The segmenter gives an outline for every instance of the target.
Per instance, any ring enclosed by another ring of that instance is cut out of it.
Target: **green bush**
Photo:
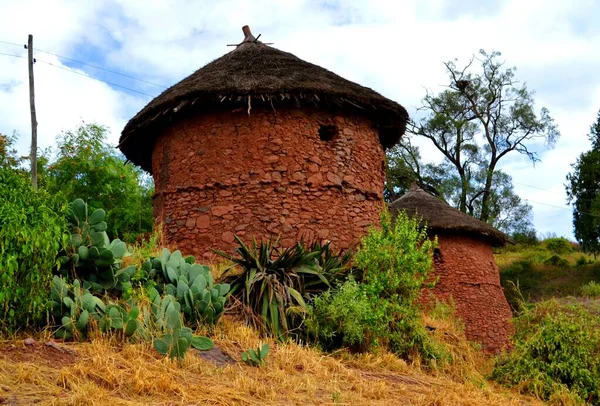
[[[362,288],[371,305],[372,313],[371,332],[372,342],[366,345],[386,345],[398,355],[406,357],[416,352],[426,359],[436,358],[440,353],[427,334],[421,319],[421,312],[416,302],[420,295],[421,290],[433,269],[432,254],[436,243],[428,238],[427,231],[417,220],[410,219],[401,211],[393,223],[390,214],[386,210],[381,217],[381,229],[372,228],[367,236],[362,239],[360,247],[355,256],[355,265],[363,271]]]
[[[368,337],[372,320],[372,306],[361,286],[355,280],[351,279],[338,287],[317,296],[309,306],[306,322],[306,330],[310,341],[318,343],[323,350],[330,351],[342,347],[347,347],[360,349],[371,340]]]
[[[0,168],[0,318],[3,322],[2,327],[8,331],[34,324],[40,321],[45,313],[49,296],[49,288],[52,277],[52,270],[57,264],[56,259],[66,228],[62,213],[63,207],[42,190],[34,190],[27,178],[10,169]]]
[[[573,249],[570,241],[565,238],[562,237],[558,238],[549,238],[544,241],[544,244],[548,250],[555,254],[561,255],[569,253],[573,251]]]
[[[544,261],[545,264],[550,265],[557,266],[563,268],[569,267],[569,263],[567,259],[562,258],[558,255],[554,255]]]
[[[507,386],[519,386],[523,392],[532,394],[546,401],[556,394],[563,393],[568,390],[576,401],[597,404],[600,400],[600,390],[598,384],[600,380],[600,323],[598,317],[579,305],[568,304],[564,306],[554,299],[524,308],[522,314],[515,319],[514,351],[500,357],[491,377]]]
[[[581,286],[581,292],[582,296],[595,298],[600,297],[600,284],[599,284],[594,281],[590,281],[589,283]]]
[[[521,232],[515,232],[511,237],[516,245],[525,246],[534,246],[540,244],[536,234],[536,230],[528,230]]]

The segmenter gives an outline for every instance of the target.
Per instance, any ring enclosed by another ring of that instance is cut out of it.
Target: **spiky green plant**
[[[235,256],[215,251],[235,264],[224,272],[225,280],[232,286],[231,293],[246,309],[248,323],[258,329],[281,339],[294,332],[307,310],[306,299],[310,298],[311,294],[318,293],[329,288],[331,280],[341,271],[333,262],[328,252],[328,244],[316,250],[307,249],[300,243],[286,249],[280,249],[277,242],[253,241],[251,247],[246,246],[236,235],[238,246]],[[329,257],[329,270],[325,272],[318,260]],[[231,275],[230,271],[237,267],[241,268],[241,273]]]

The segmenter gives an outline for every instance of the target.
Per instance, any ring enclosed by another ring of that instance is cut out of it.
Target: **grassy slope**
[[[272,349],[265,368],[253,368],[240,363],[222,368],[218,368],[190,353],[181,365],[158,356],[148,345],[117,345],[104,337],[88,343],[64,344],[77,355],[59,355],[42,345],[35,347],[25,347],[21,339],[0,343],[0,403],[16,404],[115,405],[151,404],[159,405],[194,404],[229,405],[334,405],[534,405],[538,402],[487,382],[481,373],[489,371],[490,361],[469,345],[453,327],[443,320],[427,319],[428,324],[438,327],[435,334],[447,343],[456,360],[454,366],[426,372],[416,364],[409,365],[391,354],[355,355],[344,353],[326,356],[315,349],[294,344],[272,344]],[[242,351],[261,342],[256,333],[227,317],[214,335],[216,345],[238,360]]]
[[[494,256],[499,267],[501,280],[507,297],[514,307],[520,295],[515,291],[513,283],[518,285],[521,294],[525,300],[539,301],[555,297],[579,296],[581,287],[593,280],[600,281],[600,262],[576,267],[576,261],[584,254],[576,251],[560,256],[569,262],[568,266],[562,267],[545,264],[545,260],[554,255],[542,246],[525,248],[514,248],[510,251],[502,251]],[[594,261],[593,256],[583,255],[589,261]]]

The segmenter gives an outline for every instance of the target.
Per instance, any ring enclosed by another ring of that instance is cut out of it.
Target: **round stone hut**
[[[245,38],[235,49],[198,70],[154,99],[128,122],[121,135],[119,147],[128,159],[153,175],[155,183],[154,208],[155,224],[161,224],[164,241],[187,253],[207,256],[213,248],[230,251],[235,247],[234,234],[245,240],[279,238],[284,246],[299,240],[330,240],[338,248],[346,248],[364,235],[369,225],[378,222],[383,203],[382,194],[385,176],[384,149],[396,144],[405,131],[408,115],[403,107],[372,90],[347,80],[327,70],[258,41],[246,25],[243,29]]]
[[[438,236],[438,246],[434,253],[434,269],[438,280],[432,292],[438,300],[445,301],[453,298],[458,316],[464,321],[466,335],[468,339],[482,344],[484,351],[497,352],[507,345],[511,330],[510,323],[511,311],[500,283],[499,272],[492,251],[492,247],[505,245],[509,240],[507,236],[493,227],[450,206],[446,203],[413,185],[407,193],[389,205],[392,215],[397,215],[398,211],[403,210],[410,216],[422,219],[427,225],[430,237]],[[430,291],[424,291],[423,300],[427,304]]]

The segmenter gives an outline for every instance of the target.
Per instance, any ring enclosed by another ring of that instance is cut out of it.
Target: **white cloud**
[[[597,51],[600,30],[594,22],[600,20],[600,5],[592,0],[567,2],[534,0],[526,2],[515,0],[482,2],[466,0],[460,4],[450,0],[412,1],[278,1],[274,0],[240,1],[141,1],[125,0],[76,2],[59,0],[41,2],[0,0],[0,8],[5,19],[0,27],[0,41],[24,43],[29,33],[34,34],[35,47],[80,60],[88,61],[157,83],[169,85],[230,50],[226,45],[242,40],[241,25],[249,24],[262,40],[376,90],[402,104],[414,113],[426,88],[438,91],[446,79],[442,62],[456,57],[463,61],[481,48],[501,51],[509,66],[518,66],[517,76],[536,91],[537,105],[549,107],[563,136],[554,150],[542,154],[543,161],[534,168],[523,159],[511,158],[502,166],[517,182],[546,189],[551,193],[515,184],[517,191],[530,200],[565,207],[563,180],[578,154],[589,148],[585,135],[600,106],[600,78],[591,72],[600,71],[600,55]],[[73,128],[81,119],[109,125],[113,131],[111,140],[115,142],[122,127],[149,99],[38,62],[35,67],[40,146],[52,145],[54,138],[61,130]],[[11,133],[14,128],[23,134],[19,146],[26,154],[29,130],[26,60],[0,56],[0,132]],[[567,235],[571,234],[571,215],[569,211],[533,204],[537,229]],[[160,93],[159,88],[128,81],[118,83],[152,94]],[[24,49],[0,44],[0,52],[24,55]],[[431,147],[424,147],[423,156],[433,160],[438,156]],[[62,62],[39,53],[38,58],[57,64]],[[95,75],[100,73],[86,66],[86,71]]]

